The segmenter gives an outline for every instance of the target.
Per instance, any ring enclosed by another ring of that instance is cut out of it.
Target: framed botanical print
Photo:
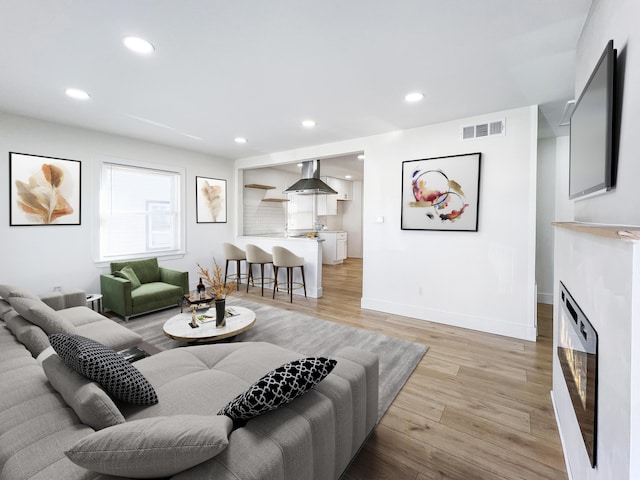
[[[81,225],[81,161],[72,160],[13,152],[9,152],[10,205],[10,226],[63,225]]]
[[[402,162],[402,188],[401,229],[408,230],[478,231],[478,223],[480,176],[481,153],[459,155],[407,161]]]
[[[197,223],[227,223],[226,187],[226,180],[196,176],[196,219]]]

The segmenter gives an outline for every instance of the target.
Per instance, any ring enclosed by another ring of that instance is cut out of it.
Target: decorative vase
[[[226,326],[225,311],[225,307],[226,299],[215,299],[216,319],[216,327],[220,328]]]
[[[191,320],[190,324],[192,328],[197,328],[198,326],[196,316],[196,308],[195,306],[191,306]]]

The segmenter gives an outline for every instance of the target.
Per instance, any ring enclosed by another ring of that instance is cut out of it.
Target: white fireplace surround
[[[571,480],[640,479],[640,373],[640,228],[576,223],[556,223],[554,254],[554,284],[556,288],[554,307],[554,318],[559,318],[560,308],[558,291],[559,281],[563,282],[598,333],[598,372],[597,464],[595,468],[591,467],[557,356],[553,355],[553,384],[552,397],[569,476]],[[554,327],[554,353],[557,347],[557,321]]]

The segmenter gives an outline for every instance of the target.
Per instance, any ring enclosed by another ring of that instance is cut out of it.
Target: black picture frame
[[[402,181],[401,230],[467,231],[478,232],[478,227],[480,187],[481,153],[473,153],[404,161],[402,163]]]
[[[14,152],[9,152],[9,189],[10,195],[9,204],[10,210],[9,214],[10,226],[44,226],[81,225],[81,162],[76,160]]]
[[[227,223],[227,193],[226,180],[224,179],[196,176],[196,223]]]

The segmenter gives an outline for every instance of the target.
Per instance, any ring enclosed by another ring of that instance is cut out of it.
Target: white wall
[[[235,165],[240,169],[364,151],[366,156],[363,186],[363,307],[403,315],[531,340],[535,340],[535,226],[537,135],[537,108],[535,106],[391,133],[237,160]],[[479,232],[402,231],[400,227],[401,161],[475,152],[482,152]],[[491,120],[506,117],[507,135],[466,141],[460,141],[460,128],[466,124]],[[384,216],[384,223],[373,223],[376,216]]]
[[[189,271],[192,287],[196,282],[196,263],[211,264],[214,254],[219,262],[223,259],[222,243],[233,238],[232,226],[235,204],[233,192],[235,188],[233,163],[206,155],[112,135],[1,113],[0,115],[0,172],[4,172],[0,184],[0,195],[3,207],[0,212],[0,283],[23,285],[37,293],[48,291],[54,286],[83,289],[88,292],[99,292],[99,274],[108,269],[99,267],[94,263],[97,233],[98,193],[95,188],[101,158],[114,157],[161,165],[180,165],[186,169],[186,255],[182,258],[159,261],[165,266]],[[9,226],[9,206],[8,155],[10,151],[63,158],[81,161],[81,226]],[[211,224],[196,224],[195,176],[227,178],[229,223]]]
[[[614,39],[614,46],[618,51],[618,86],[622,87],[623,103],[622,107],[618,164],[617,185],[614,191],[588,199],[575,202],[575,220],[586,222],[629,225],[640,225],[640,208],[636,208],[640,200],[640,190],[637,185],[640,174],[640,163],[637,156],[640,151],[640,76],[640,31],[638,24],[640,13],[640,3],[636,0],[594,0],[577,47],[576,76],[575,86],[576,98],[582,90],[592,71],[608,40]]]
[[[569,222],[574,220],[574,201],[569,200],[569,137],[565,136],[556,138],[556,160],[555,183],[556,187],[555,202],[555,221],[560,222]]]
[[[556,163],[557,143],[556,138],[538,139],[537,192],[536,227],[536,271],[537,299],[539,303],[553,304],[553,227],[551,223],[555,218],[556,176]]]

